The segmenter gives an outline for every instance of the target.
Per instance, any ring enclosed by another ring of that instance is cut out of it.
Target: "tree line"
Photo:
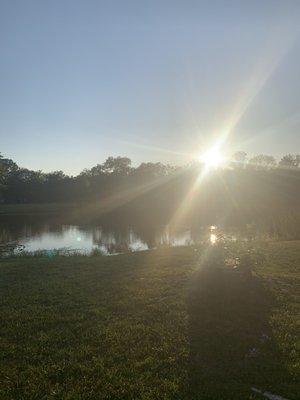
[[[237,151],[233,156],[233,161],[234,161],[243,165],[247,165],[255,167],[279,167],[294,168],[298,168],[300,164],[300,155],[298,154],[295,155],[291,154],[284,155],[277,163],[276,158],[270,155],[260,154],[248,159],[247,153],[242,151]]]
[[[109,197],[116,193],[141,187],[156,181],[164,183],[171,180],[175,181],[177,186],[188,190],[184,182],[188,182],[193,170],[201,168],[199,162],[179,167],[170,166],[159,162],[155,163],[150,162],[142,163],[134,168],[129,157],[108,157],[106,161],[89,169],[84,169],[78,176],[69,176],[60,171],[46,173],[19,167],[13,160],[3,157],[0,153],[0,202],[5,204],[24,203],[77,202],[91,200],[101,200]],[[299,172],[300,160],[300,155],[286,154],[278,163],[273,156],[261,154],[248,159],[246,152],[241,151],[234,154],[231,160],[224,169],[236,173],[256,171],[278,171],[282,169]]]

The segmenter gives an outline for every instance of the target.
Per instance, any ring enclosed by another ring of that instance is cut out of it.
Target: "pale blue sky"
[[[0,0],[0,152],[16,161],[22,166],[46,171],[60,169],[72,174],[103,161],[110,155],[128,155],[135,164],[143,161],[186,162],[191,156],[213,143],[231,125],[223,151],[245,150],[250,153],[268,153],[279,157],[284,153],[300,151],[300,46],[299,35],[300,1],[175,1],[151,1],[33,0]]]

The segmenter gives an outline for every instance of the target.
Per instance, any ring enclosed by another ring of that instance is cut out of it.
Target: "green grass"
[[[189,399],[210,400],[259,399],[250,390],[250,386],[268,390],[292,400],[299,398],[299,325],[300,241],[256,244],[250,254],[252,262],[256,262],[255,277],[251,279],[228,268],[217,268],[220,259],[206,249],[190,247],[167,249],[108,257],[23,257],[0,260],[0,317],[0,399],[79,399]],[[226,251],[226,257],[241,256],[247,250],[245,245],[232,244]]]

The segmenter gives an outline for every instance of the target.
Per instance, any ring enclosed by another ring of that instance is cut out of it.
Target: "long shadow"
[[[284,362],[272,334],[269,322],[270,311],[274,304],[274,300],[259,278],[253,277],[245,277],[242,273],[208,264],[196,273],[193,280],[188,306],[189,314],[189,338],[190,344],[189,367],[189,381],[188,398],[206,400],[244,399],[257,398],[251,396],[251,386],[282,395],[289,392],[288,388],[291,378],[284,366]]]

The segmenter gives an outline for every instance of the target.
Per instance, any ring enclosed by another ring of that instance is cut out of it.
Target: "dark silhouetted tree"
[[[125,157],[110,157],[104,162],[103,166],[103,170],[105,174],[126,175],[130,174],[131,168],[131,161],[129,158]]]

